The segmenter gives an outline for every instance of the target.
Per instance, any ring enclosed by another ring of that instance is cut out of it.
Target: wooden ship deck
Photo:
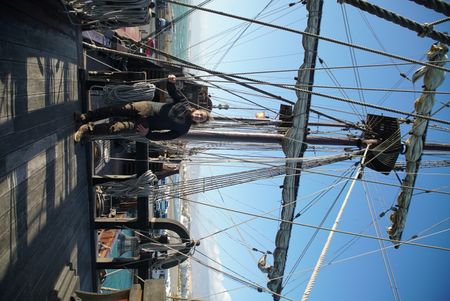
[[[1,96],[0,113],[0,221],[0,288],[2,300],[47,300],[53,293],[59,277],[65,270],[70,270],[74,276],[69,284],[91,292],[96,284],[94,262],[95,254],[94,233],[92,229],[93,217],[89,200],[87,153],[85,147],[74,144],[72,135],[74,129],[73,112],[82,108],[82,103],[78,80],[78,69],[83,67],[80,30],[71,24],[58,0],[32,1],[8,1],[0,2],[0,61],[0,92]]]

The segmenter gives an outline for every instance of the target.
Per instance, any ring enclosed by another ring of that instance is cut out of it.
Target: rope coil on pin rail
[[[147,100],[151,101],[154,97],[156,88],[154,84],[146,82],[138,82],[132,85],[113,85],[97,86],[93,86],[90,88],[102,94],[103,99],[106,104],[111,104],[123,102],[127,102]]]
[[[151,0],[92,0],[88,1],[82,0],[62,0],[63,5],[70,9],[68,13],[75,16],[81,20],[81,25],[84,30],[93,29],[115,29],[123,27],[130,27],[148,24],[151,18],[150,9]]]
[[[102,194],[113,196],[125,196],[129,197],[142,196],[151,196],[153,189],[157,184],[158,180],[155,174],[151,170],[147,170],[144,174],[137,178],[119,182],[113,181],[107,182],[100,185],[102,188]]]

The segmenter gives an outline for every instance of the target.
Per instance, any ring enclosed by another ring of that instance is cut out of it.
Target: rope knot
[[[428,23],[424,23],[421,32],[418,33],[418,36],[423,37],[428,36],[433,30],[433,24]]]

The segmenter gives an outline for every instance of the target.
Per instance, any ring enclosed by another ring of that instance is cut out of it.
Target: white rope
[[[157,185],[158,178],[153,174],[151,170],[149,170],[136,179],[130,179],[125,181],[119,182],[113,181],[101,184],[103,194],[114,196],[119,196],[136,197],[134,196],[142,197],[146,197],[152,195],[153,187]]]
[[[310,295],[319,271],[322,266],[324,260],[327,253],[333,237],[341,218],[356,182],[358,178],[361,178],[363,174],[364,164],[365,159],[370,146],[367,146],[359,167],[352,181],[351,185],[343,202],[334,222],[325,244],[320,255],[318,259],[315,267],[307,285],[304,292],[301,301],[307,301]]]

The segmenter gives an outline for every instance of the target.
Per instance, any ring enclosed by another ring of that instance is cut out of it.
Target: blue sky
[[[301,36],[269,28],[252,25],[219,64],[218,61],[238,31],[212,37],[243,22],[202,12],[198,12],[191,16],[191,44],[208,39],[190,50],[192,62],[227,73],[274,70],[297,69],[303,60]],[[322,268],[309,300],[395,300],[377,241],[360,238],[343,252],[339,253],[353,237],[336,234],[325,263],[334,258],[334,264]],[[450,260],[448,252],[412,246],[403,246],[397,250],[390,248],[386,250],[401,300],[447,300],[450,293],[448,286]],[[202,240],[203,251],[222,263],[225,267],[265,287],[265,275],[257,270],[256,261],[261,255],[250,248],[273,251],[277,222],[257,218],[243,225]],[[422,61],[433,40],[421,38],[415,33],[345,5],[353,43]],[[279,217],[282,177],[222,189],[196,196],[199,201],[256,214],[273,211],[270,216]],[[417,234],[423,236],[449,228],[450,195],[423,193],[414,196],[404,234],[405,239]],[[209,300],[273,300],[270,294],[257,292],[210,270],[198,268],[194,274],[194,297]],[[400,76],[400,72],[410,75],[419,66],[401,65],[397,67],[360,68],[361,86],[369,88],[420,90],[421,80],[414,84]],[[362,183],[358,183],[338,229],[376,236]],[[197,205],[193,209],[193,236],[201,238],[251,217]],[[314,88],[317,92],[369,102],[410,112],[419,93],[390,93],[365,91],[362,96],[357,91],[347,90],[345,97],[336,89]],[[294,300],[299,300],[328,233],[320,232],[285,287],[283,295]],[[265,12],[273,12],[263,17],[263,21],[301,30],[305,28],[306,10],[300,3],[288,9],[287,4],[294,1],[274,0]],[[389,208],[398,194],[398,188],[381,185],[368,184],[368,194],[373,205],[382,237],[387,238],[385,230],[389,224],[389,213],[379,219],[379,214]],[[420,23],[435,21],[446,17],[411,1],[369,1]],[[325,1],[320,35],[347,42],[341,8],[335,1]],[[215,0],[208,4],[208,8],[252,18],[262,10],[268,1]],[[297,211],[305,206],[317,192],[332,184],[335,178],[303,172],[297,206]],[[312,96],[312,105],[337,117],[357,122],[365,112],[358,106],[354,111],[350,106],[325,98]],[[320,40],[318,54],[328,66],[352,66],[349,48]],[[209,165],[191,164],[192,176],[207,176],[259,168],[261,164],[226,163],[222,161]],[[449,171],[444,168],[422,168],[416,187],[449,191]],[[343,185],[339,185],[296,221],[317,226]],[[314,230],[294,225],[288,259],[287,274],[298,258]],[[355,50],[357,65],[403,63],[386,57]],[[277,83],[294,84],[295,71],[260,75],[247,75],[253,78]],[[210,89],[214,104],[226,103],[232,106],[255,107],[217,89]],[[332,70],[341,87],[357,87],[353,70]],[[448,231],[416,241],[423,244],[450,247]],[[384,176],[367,169],[364,178],[371,180],[399,184],[395,175]],[[449,133],[433,129],[428,130],[428,141],[449,143]],[[228,156],[244,155],[284,157],[281,151],[257,152],[227,151]],[[337,175],[351,167],[351,163],[345,162],[321,168],[321,172]],[[253,117],[255,110],[214,110],[213,114]],[[335,86],[327,73],[317,70],[315,77],[315,85]],[[261,97],[247,96],[254,101],[278,111],[279,102]],[[293,91],[263,87],[294,102],[296,98]],[[447,94],[436,95],[436,109],[449,100]],[[323,226],[330,227],[338,209],[338,202]],[[449,159],[448,155],[426,155],[422,160],[436,160]],[[434,117],[448,120],[448,109],[444,109]],[[439,31],[449,31],[449,22],[434,27]],[[449,92],[450,85],[447,79],[438,90]],[[326,152],[308,152],[308,156],[329,154]],[[231,89],[245,90],[235,85],[226,85]],[[402,126],[402,134],[406,134],[410,126]],[[425,232],[421,232],[442,221],[445,222]],[[196,258],[209,262],[197,252]],[[319,121],[315,115],[310,115],[311,121]],[[349,113],[331,111],[326,109],[341,110]],[[383,113],[369,109],[368,113]],[[389,112],[384,115],[397,116]]]

